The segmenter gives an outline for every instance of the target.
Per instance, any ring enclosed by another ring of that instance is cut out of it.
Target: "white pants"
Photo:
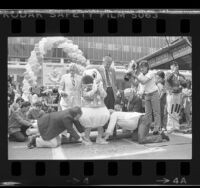
[[[169,131],[178,130],[180,127],[179,121],[180,117],[180,113],[182,105],[182,94],[178,93],[179,94],[174,94],[174,93],[172,94],[167,94],[167,111],[168,115],[167,124],[167,130]]]
[[[48,141],[43,140],[41,136],[37,138],[36,139],[36,147],[45,147],[50,148],[59,147],[57,146],[61,145],[61,140],[60,136],[58,136]]]
[[[112,135],[116,124],[120,127],[125,130],[129,130],[133,131],[133,130],[137,129],[139,119],[143,113],[133,112],[113,112],[110,116],[110,123],[109,121],[108,127],[106,131],[107,134]]]

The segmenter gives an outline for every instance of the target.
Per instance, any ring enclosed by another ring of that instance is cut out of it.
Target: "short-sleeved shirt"
[[[158,89],[155,82],[155,72],[153,71],[148,71],[148,73],[144,75],[141,73],[139,74],[138,78],[143,81],[147,79],[149,79],[146,83],[142,84],[144,86],[143,90],[144,88],[144,93],[146,94],[154,92],[158,90]]]

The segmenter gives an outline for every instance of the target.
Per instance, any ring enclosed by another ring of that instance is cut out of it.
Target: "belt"
[[[145,96],[148,95],[152,95],[157,92],[159,91],[157,90],[155,91],[150,93],[146,93],[144,94]]]

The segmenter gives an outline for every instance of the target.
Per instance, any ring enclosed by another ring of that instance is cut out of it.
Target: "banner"
[[[50,87],[58,87],[61,80],[62,75],[65,74],[66,74],[67,65],[65,64],[47,63],[43,63],[43,86]]]

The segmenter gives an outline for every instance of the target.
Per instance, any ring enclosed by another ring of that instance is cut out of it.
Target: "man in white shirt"
[[[75,63],[71,63],[69,67],[69,73],[62,76],[59,88],[59,92],[61,96],[60,105],[63,111],[64,110],[68,108],[81,105],[81,76],[76,73],[78,73],[78,69],[76,64]]]
[[[69,66],[69,73],[63,75],[61,79],[59,89],[58,88],[59,93],[61,96],[60,104],[61,110],[65,110],[76,106],[81,106],[81,81],[82,77],[79,75],[78,74],[78,68],[76,64],[75,63],[71,63]],[[64,135],[66,138],[68,135],[67,131],[65,131],[61,134]]]
[[[148,120],[147,116],[142,113],[134,112],[125,112],[110,110],[111,115],[107,130],[106,130],[104,139],[106,140],[110,137],[109,136],[113,134],[113,131],[116,125],[117,125],[123,129],[128,130],[135,131],[133,132],[137,134],[135,135],[134,133],[132,138],[135,142],[136,139],[139,143],[139,144],[156,143],[166,141],[164,140],[169,141],[169,137],[164,134],[164,132],[158,135],[148,135],[150,128],[150,124]]]
[[[145,60],[144,60],[140,62],[140,69],[141,73],[138,75],[137,75],[133,73],[132,76],[138,80],[143,86],[145,98],[145,112],[150,123],[152,122],[152,115],[153,115],[155,123],[154,130],[154,134],[158,134],[161,124],[161,119],[160,112],[161,114],[160,107],[160,101],[159,97],[158,88],[156,85],[155,79],[155,75],[154,71],[149,70],[149,65],[147,61]]]

